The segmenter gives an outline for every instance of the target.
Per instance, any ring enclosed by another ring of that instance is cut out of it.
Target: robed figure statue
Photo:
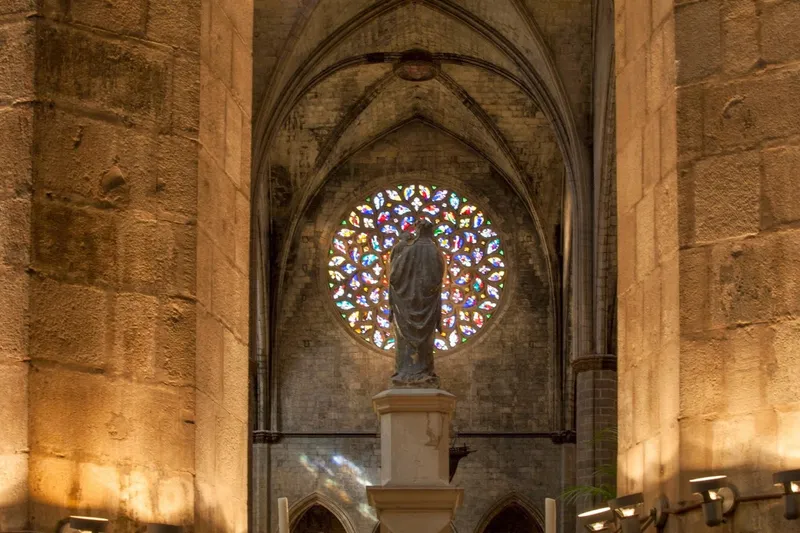
[[[433,237],[433,224],[427,220],[419,220],[416,225],[416,236],[404,235],[393,249],[390,258],[389,289],[389,302],[396,335],[396,372],[392,378],[392,385],[398,387],[439,387],[438,377],[434,374],[433,354],[436,332],[441,330],[441,289],[446,263]]]

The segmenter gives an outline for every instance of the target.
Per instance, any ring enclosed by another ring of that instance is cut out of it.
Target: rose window
[[[424,185],[401,185],[374,194],[352,209],[334,234],[327,258],[328,284],[337,313],[360,338],[379,349],[390,350],[395,346],[394,330],[389,318],[387,266],[391,250],[403,232],[413,233],[415,223],[421,217],[433,222],[435,239],[444,255],[447,263],[442,290],[442,330],[434,340],[437,353],[455,349],[480,333],[496,311],[503,292],[506,273],[506,260],[500,237],[482,209],[457,192],[446,188]]]

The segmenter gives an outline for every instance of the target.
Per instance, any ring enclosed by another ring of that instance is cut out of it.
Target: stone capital
[[[448,487],[425,487],[403,486],[385,487],[376,486],[367,488],[369,504],[376,509],[381,524],[392,533],[439,533],[447,528],[451,521],[457,508],[461,505],[463,498],[463,489]]]
[[[613,354],[587,354],[575,358],[571,363],[573,370],[576,374],[589,371],[606,370],[617,371],[617,357]]]
[[[432,413],[437,412],[449,415],[455,410],[456,398],[453,394],[437,389],[403,389],[389,389],[373,397],[373,408],[378,415],[393,413],[408,413],[421,412]]]

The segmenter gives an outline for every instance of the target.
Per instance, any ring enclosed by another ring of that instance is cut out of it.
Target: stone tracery
[[[391,187],[368,197],[348,214],[333,237],[326,261],[328,284],[334,302],[341,317],[355,333],[368,343],[383,350],[391,350],[396,344],[389,318],[387,279],[387,265],[390,251],[402,233],[411,231],[416,220],[422,217],[429,219],[435,225],[435,238],[446,258],[447,266],[442,292],[442,331],[435,340],[436,351],[442,352],[454,349],[477,335],[498,309],[506,279],[506,259],[500,236],[483,210],[457,191],[432,185],[411,184]]]

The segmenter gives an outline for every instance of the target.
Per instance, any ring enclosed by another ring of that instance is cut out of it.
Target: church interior
[[[1,0],[0,5],[0,389],[0,533],[485,533],[790,532],[800,524],[800,75],[800,0]],[[440,264],[426,336],[429,386],[397,385],[396,375],[424,354],[401,325],[417,319],[422,300],[405,295],[394,278],[430,286],[430,268],[401,262],[430,241]],[[430,223],[431,239],[421,237],[420,222]]]

